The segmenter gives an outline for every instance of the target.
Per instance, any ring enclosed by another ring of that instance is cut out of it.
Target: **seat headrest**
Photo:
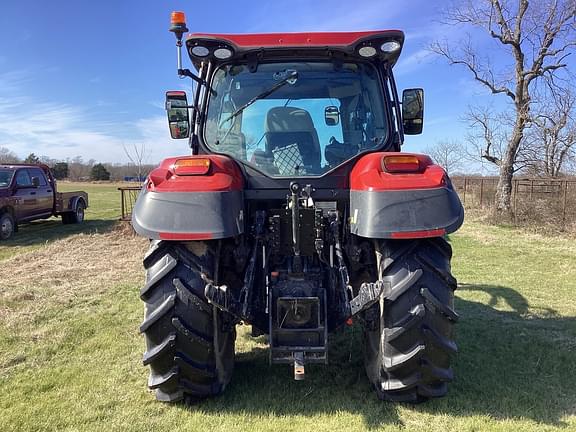
[[[269,110],[267,114],[265,128],[266,132],[310,132],[315,131],[314,124],[310,115],[306,110],[294,107],[274,107]]]

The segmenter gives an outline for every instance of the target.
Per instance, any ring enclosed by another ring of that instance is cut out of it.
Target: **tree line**
[[[154,165],[138,164],[133,162],[121,164],[122,163],[99,163],[92,159],[86,161],[80,156],[63,160],[59,160],[44,156],[38,156],[32,153],[23,159],[17,156],[15,153],[4,147],[0,147],[0,164],[21,163],[29,163],[34,164],[41,163],[49,166],[53,174],[56,179],[68,179],[74,181],[121,181],[127,178],[136,179],[145,177],[155,166]]]

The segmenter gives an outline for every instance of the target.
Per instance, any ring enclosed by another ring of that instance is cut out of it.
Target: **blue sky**
[[[461,36],[458,29],[441,25],[438,20],[442,3],[417,0],[411,2],[358,0],[351,2],[292,0],[288,2],[239,1],[107,0],[95,1],[43,0],[3,1],[0,8],[0,144],[24,158],[30,152],[59,159],[72,158],[76,156],[103,162],[127,162],[123,147],[145,142],[148,153],[146,163],[158,163],[163,157],[189,153],[186,140],[170,140],[163,104],[164,92],[169,89],[181,89],[184,83],[176,75],[175,37],[168,32],[170,11],[181,10],[187,13],[188,28],[193,32],[237,33],[317,31],[344,31],[378,29],[401,29],[407,34],[402,58],[395,69],[399,88],[424,87],[426,94],[425,126],[423,135],[407,137],[404,151],[421,151],[442,139],[464,140],[466,125],[460,120],[468,105],[479,102],[489,103],[493,98],[475,83],[464,70],[449,65],[424,50],[431,40],[441,38],[456,40]]]

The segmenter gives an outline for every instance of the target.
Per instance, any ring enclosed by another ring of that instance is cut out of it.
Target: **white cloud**
[[[394,69],[395,76],[398,77],[402,75],[408,74],[413,72],[417,70],[421,67],[431,62],[434,56],[428,49],[420,49],[409,55],[401,56],[397,64]]]
[[[29,71],[25,70],[14,70],[0,73],[0,96],[5,95],[18,91],[26,85],[31,79],[31,75]]]
[[[26,73],[14,71],[0,74],[0,146],[5,147],[22,157],[32,153],[58,159],[63,159],[81,156],[86,160],[92,159],[104,162],[128,162],[123,146],[144,145],[149,156],[147,162],[154,164],[166,156],[189,153],[186,140],[174,141],[170,138],[165,114],[160,109],[158,114],[131,122],[114,123],[95,120],[85,107],[68,104],[42,101],[20,94],[28,77]]]
[[[429,119],[426,119],[426,127],[430,127],[444,124],[449,123],[453,124],[455,120],[453,116],[442,116],[440,117],[433,118]]]

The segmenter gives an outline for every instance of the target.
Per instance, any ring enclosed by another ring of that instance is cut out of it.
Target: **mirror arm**
[[[199,142],[198,137],[195,133],[191,133],[189,139],[189,146],[193,155],[197,155],[199,152]]]
[[[198,83],[200,85],[204,85],[210,91],[213,96],[216,96],[217,94],[210,86],[209,88],[207,81],[195,75],[188,69],[178,69],[178,75],[182,77],[188,77],[192,79]]]
[[[185,76],[190,78],[202,85],[206,85],[206,81],[200,78],[195,75],[188,69],[178,69],[178,71],[177,71],[179,76]]]

